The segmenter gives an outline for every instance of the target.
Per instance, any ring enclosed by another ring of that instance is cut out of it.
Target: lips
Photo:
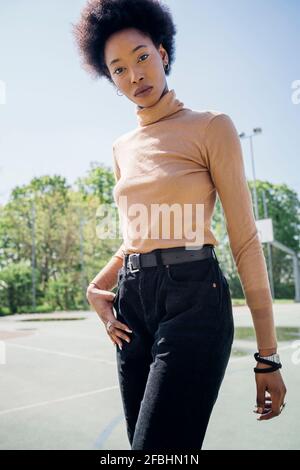
[[[151,88],[153,87],[150,86],[144,86],[138,89],[137,90],[135,94],[135,96],[137,96],[143,92],[150,89]]]

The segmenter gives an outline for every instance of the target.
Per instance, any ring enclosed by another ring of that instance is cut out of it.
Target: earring
[[[123,96],[123,94],[119,94],[118,91],[120,91],[118,87],[117,90],[117,95],[119,96]]]
[[[167,64],[164,64],[164,68],[166,72],[169,68],[169,63],[165,63]]]

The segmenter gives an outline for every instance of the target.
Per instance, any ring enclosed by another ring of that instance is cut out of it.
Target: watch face
[[[259,356],[263,359],[265,359],[276,363],[280,363],[280,358],[278,353],[275,353],[269,356]]]
[[[272,361],[278,363],[280,362],[280,358],[278,354],[277,353],[272,355],[268,357],[267,358],[267,359]]]

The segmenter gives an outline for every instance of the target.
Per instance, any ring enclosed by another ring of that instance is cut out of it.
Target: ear
[[[162,45],[161,43],[158,50],[160,54],[163,61],[163,62],[165,61],[169,62],[168,55],[167,51],[165,49]]]

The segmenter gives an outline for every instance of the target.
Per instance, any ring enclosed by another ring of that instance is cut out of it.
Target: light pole
[[[252,169],[254,184],[254,201],[255,217],[257,221],[259,218],[258,206],[258,202],[256,184],[255,164],[254,161],[253,142],[252,140],[253,136],[254,136],[261,133],[263,129],[259,128],[254,128],[252,134],[248,135],[247,135],[243,132],[239,134],[240,139],[241,138],[249,138],[250,142],[250,149],[251,155]]]
[[[269,243],[267,243],[268,256],[269,260],[269,274],[270,284],[272,296],[273,300],[275,297],[274,283],[273,274],[273,268],[272,255],[271,244]],[[265,194],[265,193],[264,189],[262,192],[264,211],[264,217],[267,218],[268,218],[268,214],[267,201]]]
[[[86,217],[84,217],[82,208],[80,204],[76,207],[76,211],[79,219],[79,245],[80,267],[80,279],[82,291],[83,299],[83,304],[84,308],[87,308],[88,304],[87,300],[86,299],[86,282],[85,275],[84,252],[84,226],[87,221]]]

